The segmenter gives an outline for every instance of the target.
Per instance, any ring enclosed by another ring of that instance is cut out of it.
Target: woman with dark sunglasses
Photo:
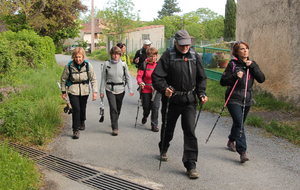
[[[254,101],[253,96],[253,92],[252,87],[254,83],[254,78],[258,83],[263,83],[265,79],[264,73],[261,71],[258,65],[255,61],[249,59],[249,46],[247,42],[243,41],[240,41],[235,43],[232,49],[232,53],[235,57],[235,59],[232,59],[228,64],[221,78],[220,83],[223,86],[228,86],[225,95],[225,99],[226,101],[236,81],[238,80],[237,84],[233,91],[227,104],[228,110],[232,118],[233,122],[230,135],[228,137],[229,139],[227,145],[230,151],[239,152],[241,164],[249,160],[246,154],[247,148],[245,131],[244,127],[244,123],[251,106]]]

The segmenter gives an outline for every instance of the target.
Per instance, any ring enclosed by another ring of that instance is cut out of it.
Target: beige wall
[[[127,50],[130,52],[135,52],[143,46],[142,34],[150,34],[150,40],[152,43],[151,47],[155,47],[157,49],[164,48],[164,26],[161,27],[153,28],[151,28],[132,32],[128,33],[127,38],[127,42],[128,42],[127,46]]]
[[[250,53],[249,57],[257,62],[266,76],[266,81],[262,84],[255,85],[257,88],[265,90],[272,93],[275,97],[294,102],[296,105],[300,106],[300,31],[300,0],[238,0],[237,3],[236,40],[244,40],[250,44]]]

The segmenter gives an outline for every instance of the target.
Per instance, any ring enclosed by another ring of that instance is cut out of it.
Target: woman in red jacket
[[[152,81],[151,76],[157,64],[156,61],[158,51],[156,48],[152,47],[148,49],[147,48],[146,54],[147,52],[147,57],[144,62],[142,67],[139,70],[137,76],[137,82],[141,90],[141,94],[143,109],[143,113],[142,124],[145,124],[149,115],[151,110],[151,129],[154,133],[159,131],[158,127],[158,114],[160,105],[161,95],[161,94],[156,91],[152,86]]]

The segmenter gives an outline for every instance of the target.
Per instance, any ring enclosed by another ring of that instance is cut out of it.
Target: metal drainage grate
[[[77,181],[85,184],[96,189],[115,190],[153,190],[153,189],[119,178],[85,166],[74,163],[69,161],[43,152],[32,148],[27,147],[12,143],[10,143],[10,146],[14,147],[16,151],[20,152],[22,155],[27,156],[37,162],[37,164],[60,173],[66,177],[75,181]]]

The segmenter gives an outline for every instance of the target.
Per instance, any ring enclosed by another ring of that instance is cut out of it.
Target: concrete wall
[[[149,25],[149,28],[135,31],[131,32],[127,34],[127,51],[130,52],[134,52],[134,53],[143,46],[142,34],[150,34],[150,39],[149,39],[152,43],[151,47],[154,47],[159,50],[160,48],[164,48],[164,26],[156,27],[152,27],[152,29]]]
[[[255,60],[259,65],[261,69],[266,75],[266,81],[262,84],[257,83],[256,87],[270,92],[277,98],[293,102],[296,105],[300,106],[300,31],[300,0],[238,0],[237,3],[236,40],[244,40],[250,44],[250,59]]]

